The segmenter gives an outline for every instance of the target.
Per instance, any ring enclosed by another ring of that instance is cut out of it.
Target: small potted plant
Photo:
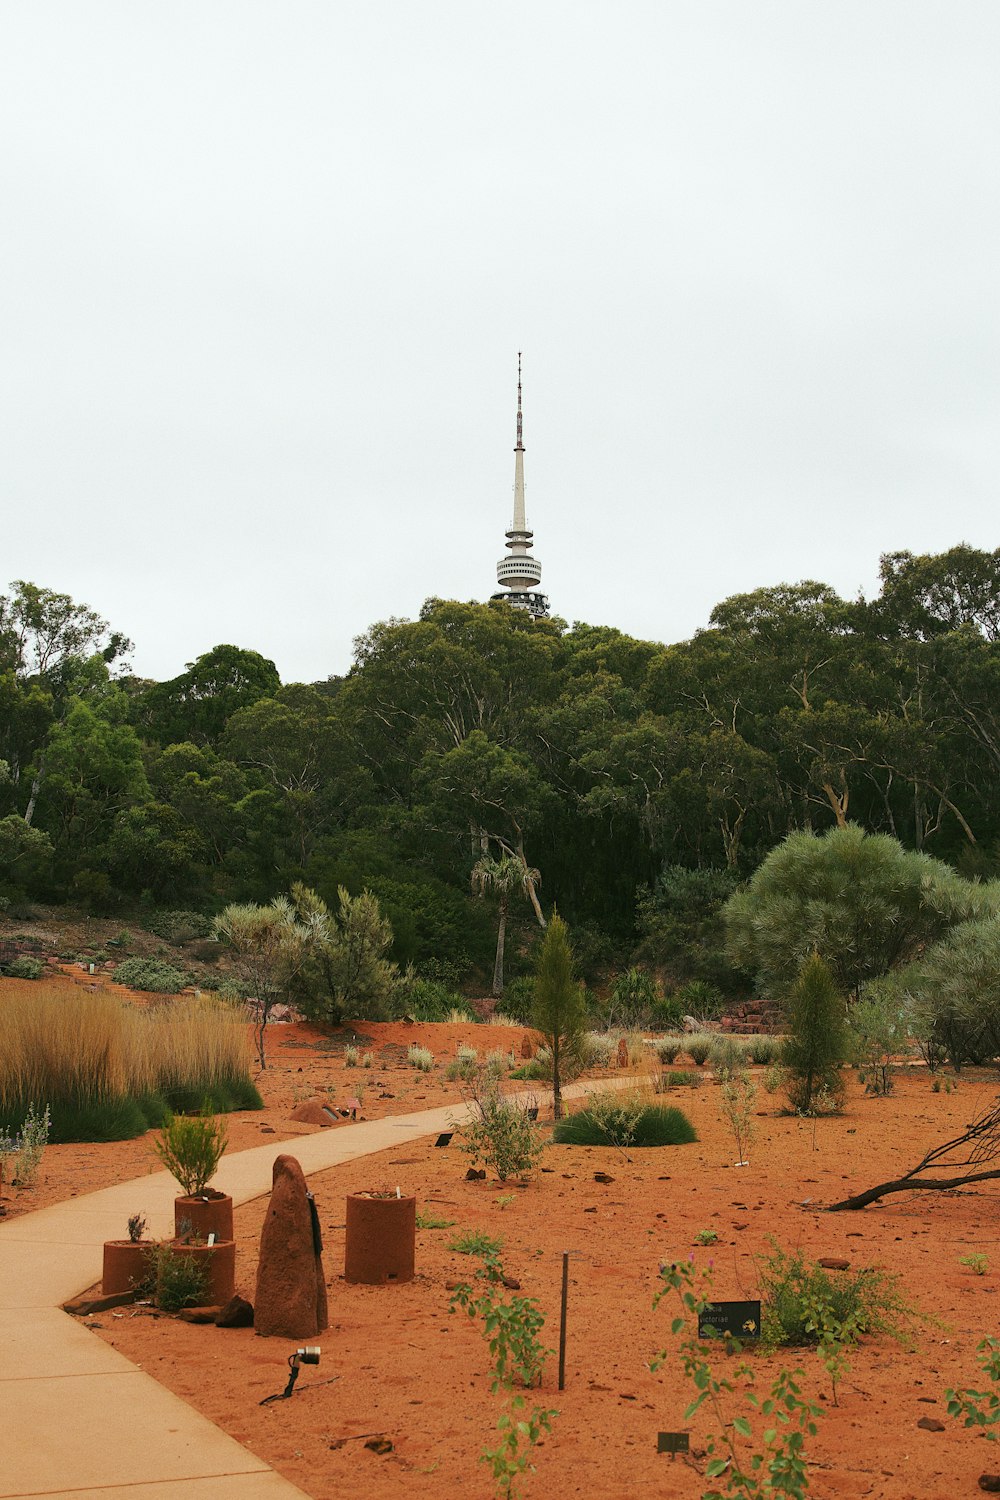
[[[207,1113],[195,1116],[169,1115],[158,1141],[154,1142],[155,1151],[182,1189],[182,1194],[175,1199],[175,1233],[179,1238],[181,1225],[186,1222],[190,1233],[205,1241],[213,1233],[218,1241],[233,1240],[233,1209],[231,1196],[208,1188],[227,1145],[227,1132],[224,1125]]]
[[[223,1306],[233,1297],[235,1289],[235,1244],[232,1238],[220,1240],[207,1238],[195,1231],[187,1219],[182,1219],[179,1225],[177,1236],[170,1244],[157,1247],[160,1252],[157,1261],[157,1300],[164,1275],[164,1265],[168,1268],[180,1261],[191,1261],[198,1267],[203,1299],[206,1305]]]
[[[345,1280],[352,1283],[381,1284],[413,1280],[415,1263],[416,1197],[403,1195],[398,1187],[350,1194],[346,1200]]]
[[[105,1296],[117,1295],[135,1291],[148,1277],[148,1258],[154,1246],[153,1242],[145,1239],[146,1219],[142,1214],[134,1213],[127,1221],[128,1239],[104,1242],[103,1254],[102,1291]]]

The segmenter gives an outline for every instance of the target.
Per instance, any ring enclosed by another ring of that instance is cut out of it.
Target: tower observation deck
[[[517,608],[527,610],[534,618],[543,618],[549,614],[548,596],[536,591],[542,572],[540,561],[531,555],[533,533],[526,525],[524,490],[524,451],[522,435],[522,408],[521,357],[518,353],[518,375],[513,519],[506,533],[507,553],[497,564],[497,581],[503,589],[491,596],[491,601],[503,601]]]

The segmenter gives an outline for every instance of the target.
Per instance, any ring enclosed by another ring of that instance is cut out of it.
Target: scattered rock
[[[313,1207],[301,1166],[291,1155],[279,1154],[273,1165],[273,1188],[261,1236],[256,1292],[254,1303],[257,1335],[301,1339],[313,1338],[328,1326],[326,1287],[321,1255],[314,1246]]]
[[[179,1320],[191,1324],[201,1325],[216,1324],[221,1310],[218,1306],[181,1308],[176,1315]]]
[[[1000,1475],[996,1474],[983,1473],[979,1476],[978,1485],[981,1490],[991,1493],[1000,1493]]]
[[[930,1417],[921,1417],[916,1424],[918,1428],[932,1432],[941,1432],[945,1431],[945,1423],[936,1418]]]
[[[583,1213],[596,1213],[597,1211],[596,1205],[583,1209]]]
[[[485,1180],[486,1176],[486,1169],[475,1169],[470,1167],[465,1174],[465,1181],[472,1181]]]
[[[299,1104],[289,1115],[289,1119],[294,1122],[319,1126],[325,1128],[331,1127],[335,1122],[333,1114],[316,1099],[310,1099]]]
[[[836,1257],[818,1257],[818,1265],[824,1268],[834,1270],[845,1271],[850,1268],[850,1262],[848,1259]]]
[[[394,1447],[393,1442],[388,1438],[384,1436],[377,1436],[368,1439],[364,1445],[365,1448],[372,1451],[377,1454],[382,1455],[392,1452]]]
[[[614,1177],[603,1171],[594,1172],[594,1180],[599,1183],[605,1184],[609,1184],[615,1181]]]
[[[254,1310],[252,1304],[236,1294],[225,1306],[219,1310],[216,1321],[217,1326],[221,1328],[233,1328],[252,1327],[254,1322]]]
[[[517,1278],[507,1275],[503,1275],[502,1281],[505,1288],[513,1290],[521,1290],[521,1284]]]

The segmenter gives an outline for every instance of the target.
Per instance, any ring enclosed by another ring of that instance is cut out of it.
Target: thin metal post
[[[559,1356],[558,1390],[562,1391],[565,1387],[565,1365],[567,1320],[569,1252],[564,1252],[562,1260],[561,1316],[560,1321]]]

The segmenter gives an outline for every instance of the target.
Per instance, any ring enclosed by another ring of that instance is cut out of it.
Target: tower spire
[[[548,601],[545,595],[533,591],[541,579],[541,563],[531,555],[533,533],[527,528],[525,511],[522,394],[522,354],[518,352],[518,372],[514,492],[514,509],[511,527],[506,533],[507,555],[497,563],[497,579],[506,591],[491,595],[492,600],[504,601],[518,608],[528,610],[536,619],[548,614]]]

